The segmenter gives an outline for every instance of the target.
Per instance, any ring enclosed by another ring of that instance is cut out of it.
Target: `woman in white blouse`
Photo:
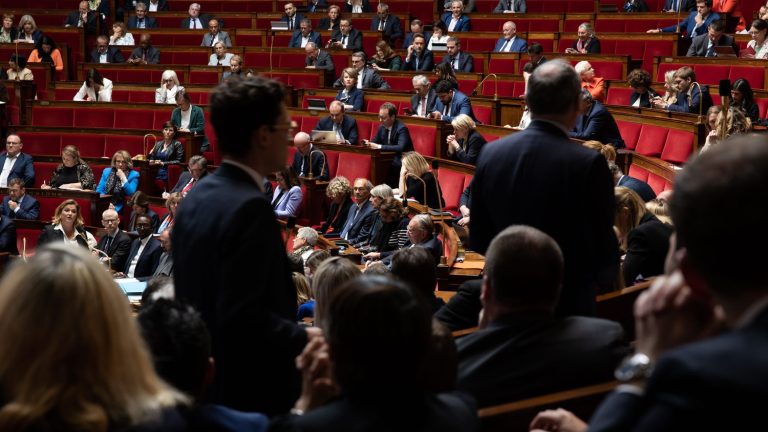
[[[126,27],[124,23],[117,21],[112,26],[113,33],[111,37],[110,35],[109,45],[124,46],[131,46],[135,45],[134,39],[131,33],[128,33]]]
[[[165,70],[162,75],[160,87],[156,89],[155,96],[155,103],[176,104],[176,93],[182,93],[186,90],[181,86],[176,73],[172,70]]]
[[[108,78],[103,78],[99,72],[95,69],[89,69],[85,82],[73,99],[75,101],[109,102],[111,102],[112,91],[113,87],[112,83]]]
[[[761,19],[753,20],[749,33],[753,39],[747,43],[747,48],[753,50],[755,53],[750,52],[743,57],[759,59],[768,59],[768,44],[766,40],[766,36],[768,32],[768,22]]]
[[[445,44],[447,41],[449,36],[446,24],[442,21],[437,21],[433,26],[433,32],[432,36],[429,40],[427,48],[429,51],[433,50],[433,43],[440,43]]]

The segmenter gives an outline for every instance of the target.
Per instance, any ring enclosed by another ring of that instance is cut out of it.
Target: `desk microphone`
[[[313,173],[312,169],[313,165],[312,160],[312,155],[317,152],[321,154],[323,158],[323,163],[321,167],[321,171],[318,175],[318,177],[322,177],[325,169],[326,163],[326,155],[320,150],[314,150],[310,152],[309,159],[309,174],[308,178],[312,179],[313,177]]]
[[[490,77],[494,77],[495,88],[494,89],[494,100],[498,100],[498,78],[496,74],[494,73],[490,73],[483,78],[476,88],[472,91],[472,96],[477,96],[478,92],[481,88],[485,81]]]

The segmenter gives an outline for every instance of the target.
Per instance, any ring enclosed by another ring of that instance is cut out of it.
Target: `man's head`
[[[420,247],[414,247],[399,250],[392,255],[391,272],[393,276],[409,285],[426,300],[434,297],[434,292],[436,284],[436,267],[434,258],[427,248]]]
[[[430,82],[428,78],[424,75],[417,75],[413,77],[412,82],[413,88],[415,93],[421,97],[425,97],[429,91],[430,86]]]
[[[508,21],[504,23],[502,28],[503,36],[505,39],[509,40],[516,36],[516,25],[513,21]]]
[[[147,11],[147,7],[145,3],[144,2],[140,2],[136,4],[135,9],[136,14],[137,18],[141,19],[145,19]]]
[[[589,111],[592,106],[594,102],[593,98],[590,92],[586,89],[581,89],[579,110],[581,114],[585,114]]]
[[[702,17],[706,17],[711,11],[713,4],[712,0],[697,0],[696,3],[696,7],[697,11]]]
[[[314,247],[317,243],[319,237],[317,231],[310,227],[301,227],[298,231],[294,239],[293,244],[293,249],[295,250],[307,245]]]
[[[219,85],[210,97],[210,117],[217,137],[220,150],[225,157],[233,157],[253,167],[260,173],[278,172],[285,164],[287,150],[287,144],[292,127],[290,119],[284,104],[285,89],[279,82],[258,76],[247,79],[231,79]]]
[[[150,216],[146,214],[141,215],[137,216],[134,226],[140,238],[144,239],[151,235],[152,235],[152,221]]]
[[[101,54],[103,54],[107,52],[109,45],[109,40],[107,36],[101,35],[97,37],[96,48],[97,46],[97,51]]]
[[[538,43],[534,42],[535,43],[530,44],[528,48],[528,52],[531,62],[535,63],[539,61],[543,56],[542,54],[544,50],[542,45]]]
[[[198,18],[200,13],[201,7],[198,3],[193,3],[189,6],[188,13],[191,19],[192,18]]]
[[[335,100],[330,103],[329,109],[329,115],[332,121],[337,124],[341,124],[344,118],[344,114],[345,110],[343,103],[339,101]]]
[[[418,33],[414,35],[413,40],[413,48],[417,55],[420,55],[425,49],[427,45],[426,39],[424,35],[422,33]]]
[[[562,124],[568,129],[572,128],[578,113],[581,90],[581,81],[579,76],[571,65],[559,58],[542,64],[536,68],[529,78],[526,96],[526,101],[533,118],[547,118]]]
[[[190,158],[188,165],[188,169],[191,175],[195,180],[199,180],[207,171],[207,159],[200,155],[195,155]]]
[[[343,35],[348,35],[349,33],[352,28],[352,23],[350,19],[341,18],[339,25],[340,31]]]
[[[446,44],[447,53],[450,57],[454,57],[461,51],[460,40],[453,36],[451,36],[447,39]]]
[[[372,188],[373,190],[373,185],[368,179],[362,178],[356,178],[353,184],[353,195],[356,202],[361,205],[369,199]]]
[[[436,95],[440,100],[446,106],[450,104],[453,98],[454,94],[454,90],[453,85],[450,81],[446,80],[441,80],[436,82],[434,86]]]
[[[310,140],[311,140],[310,135],[305,132],[301,131],[296,134],[293,141],[296,149],[299,153],[303,155],[307,155],[311,148]]]
[[[9,134],[6,139],[6,152],[9,157],[15,157],[19,155],[23,147],[22,140],[20,136],[15,134]]]
[[[553,313],[559,297],[563,272],[563,255],[558,245],[550,236],[535,228],[522,225],[513,225],[500,232],[492,241],[487,251],[481,299],[490,322],[507,313],[519,311],[540,311]]]
[[[10,199],[17,202],[24,196],[25,192],[24,181],[17,177],[8,181],[8,194]]]
[[[411,33],[422,33],[423,31],[423,24],[421,20],[419,19],[415,19],[411,20],[410,25]]]
[[[81,1],[78,5],[78,12],[81,14],[86,14],[89,10],[89,6],[87,1]]]
[[[708,30],[708,37],[710,41],[717,45],[717,43],[720,39],[725,31],[725,26],[722,20],[717,20],[709,24]]]
[[[451,2],[451,11],[453,16],[460,16],[463,11],[464,6],[462,1],[460,0],[455,0]]]
[[[384,127],[388,129],[392,127],[396,119],[397,107],[393,104],[389,102],[384,102],[386,103],[382,104],[379,110],[379,120]]]
[[[377,14],[381,21],[382,20],[386,20],[389,14],[389,6],[385,3],[379,3],[377,7]]]
[[[365,66],[367,59],[367,57],[365,53],[361,51],[352,54],[351,58],[352,62],[352,66],[359,71],[361,71]]]
[[[107,231],[110,235],[114,235],[114,233],[118,230],[120,221],[118,213],[112,209],[106,209],[102,214],[102,225]]]
[[[300,23],[300,30],[303,37],[308,37],[309,35],[312,31],[312,25],[310,20],[306,18],[303,18]]]
[[[409,222],[407,226],[407,235],[412,244],[416,245],[424,242],[430,239],[434,229],[433,224],[429,215],[420,214],[413,217]]]
[[[293,3],[287,3],[284,7],[285,14],[289,17],[293,17],[296,13],[296,8]]]
[[[683,66],[676,71],[674,75],[674,82],[676,87],[678,91],[683,92],[687,92],[691,86],[696,80],[696,76],[694,71],[691,67]]]
[[[141,333],[152,355],[156,371],[160,377],[174,387],[194,398],[202,396],[204,389],[213,377],[213,360],[211,356],[210,336],[204,322],[198,313],[190,306],[186,306],[169,299],[161,298],[156,300],[142,310],[137,318]]]
[[[166,228],[168,229],[163,230],[158,237],[158,241],[159,241],[162,249],[166,252],[170,253],[172,249],[171,238],[171,228]]]
[[[318,59],[317,58],[319,53],[319,49],[315,43],[313,42],[308,42],[305,46],[305,52],[308,58],[312,60]]]
[[[218,33],[220,29],[218,20],[214,18],[214,19],[209,20],[208,25],[209,30],[212,35],[214,36]]]
[[[145,33],[141,35],[139,45],[144,49],[148,49],[151,45],[151,37],[149,33]]]

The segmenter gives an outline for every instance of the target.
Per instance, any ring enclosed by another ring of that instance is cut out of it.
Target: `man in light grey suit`
[[[208,25],[210,31],[204,35],[201,46],[208,47],[213,47],[216,42],[223,42],[228,49],[232,47],[231,39],[227,32],[220,30],[220,25],[218,20],[214,18],[214,19],[209,20]]]
[[[526,0],[499,0],[498,4],[492,13],[526,13],[527,9]]]
[[[321,51],[319,47],[313,42],[308,42],[305,46],[305,51],[306,55],[305,62],[305,67],[309,69],[325,69],[325,82],[327,83],[332,81],[335,77],[335,67],[332,58],[329,53],[325,51]]]

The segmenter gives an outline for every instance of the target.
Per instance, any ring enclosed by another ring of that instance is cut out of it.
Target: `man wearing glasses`
[[[110,268],[113,272],[118,271],[122,271],[125,267],[126,262],[131,245],[131,239],[129,235],[119,229],[119,225],[120,221],[118,213],[112,209],[107,209],[102,214],[102,225],[106,230],[106,234],[101,238],[97,244],[96,249],[105,253],[110,259]],[[101,260],[105,260],[104,255],[99,255]]]
[[[33,196],[26,195],[23,181],[19,178],[13,178],[8,183],[8,196],[4,197],[2,204],[2,209],[0,212],[4,216],[14,219],[35,220],[39,220],[40,208],[40,204]]]
[[[17,135],[9,134],[6,140],[6,152],[0,154],[0,167],[2,167],[0,174],[0,187],[8,187],[8,180],[15,178],[22,178],[26,187],[30,187],[34,186],[35,174],[32,157],[21,152],[23,145],[21,138]]]
[[[204,156],[196,155],[190,158],[188,164],[188,171],[182,173],[180,176],[178,181],[170,193],[166,192],[163,193],[163,198],[167,198],[171,193],[180,192],[184,198],[197,183],[200,180],[207,175],[207,160]]]

